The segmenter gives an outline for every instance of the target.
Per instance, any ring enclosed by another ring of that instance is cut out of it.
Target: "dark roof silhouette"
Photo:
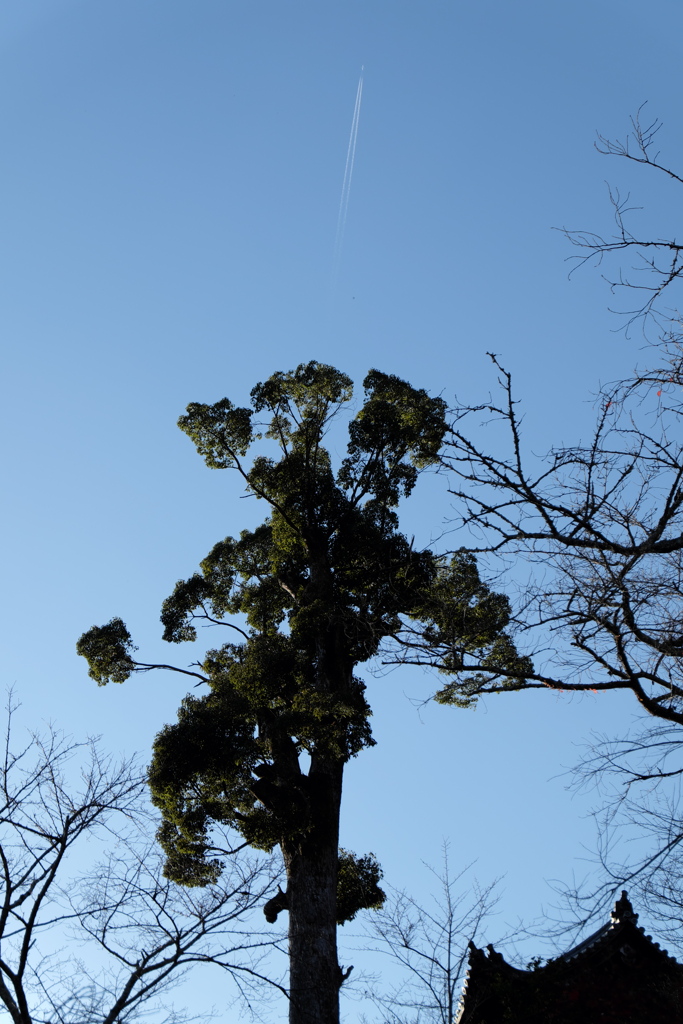
[[[469,969],[455,1024],[683,1024],[683,967],[637,925],[638,917],[624,891],[616,904],[607,923],[578,945],[542,966],[529,970],[521,970],[512,966],[489,944],[486,952],[470,942]]]

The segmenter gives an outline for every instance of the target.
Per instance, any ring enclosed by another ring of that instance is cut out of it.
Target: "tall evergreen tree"
[[[462,552],[447,560],[429,550],[418,550],[398,529],[397,505],[412,492],[420,471],[436,463],[446,428],[446,403],[374,369],[365,377],[365,403],[349,424],[348,454],[336,471],[322,441],[331,421],[352,396],[351,379],[334,368],[311,361],[291,372],[278,372],[252,390],[252,408],[238,408],[226,398],[212,406],[192,403],[178,423],[211,468],[233,469],[242,475],[250,492],[270,506],[267,518],[254,530],[220,541],[202,562],[200,572],[179,583],[162,608],[165,640],[175,643],[196,639],[195,620],[231,624],[241,637],[207,653],[197,675],[210,687],[207,695],[185,697],[176,724],[164,727],[156,739],[150,773],[151,796],[164,817],[159,837],[167,856],[167,875],[186,885],[203,885],[219,876],[221,864],[211,847],[211,823],[229,824],[253,847],[268,850],[280,845],[288,887],[263,908],[269,921],[289,911],[290,1021],[294,1024],[337,1024],[340,988],[348,974],[338,963],[335,927],[364,908],[381,906],[380,869],[373,856],[358,857],[339,848],[339,821],[344,765],[373,742],[364,684],[354,671],[377,655],[383,643],[433,648],[448,675],[465,673],[468,656],[489,677],[531,670],[506,633],[509,603],[480,581],[473,558]],[[132,673],[159,667],[134,660],[131,637],[120,618],[86,632],[77,645],[97,683],[122,682]],[[277,459],[258,453],[249,464],[245,461],[252,444],[269,439],[278,448]],[[266,417],[265,433],[257,432],[254,417]]]

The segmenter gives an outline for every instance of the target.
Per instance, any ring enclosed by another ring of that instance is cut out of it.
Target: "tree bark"
[[[339,818],[341,799],[343,763],[317,760],[314,755],[309,773],[312,831],[298,842],[283,844],[288,881],[290,976],[290,1024],[339,1024],[339,991],[343,978],[337,955],[336,893],[338,866]]]

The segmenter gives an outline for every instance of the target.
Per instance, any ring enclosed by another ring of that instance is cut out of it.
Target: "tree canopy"
[[[273,375],[251,391],[251,407],[238,407],[226,398],[211,406],[192,402],[178,423],[210,468],[231,469],[242,475],[249,492],[266,503],[269,513],[259,527],[220,541],[201,563],[199,572],[179,582],[161,610],[165,639],[173,644],[195,639],[197,620],[229,626],[235,637],[207,653],[196,671],[181,668],[208,684],[208,693],[184,698],[176,722],[158,733],[149,774],[152,796],[164,819],[159,836],[167,856],[167,875],[190,886],[214,881],[223,867],[220,852],[212,844],[212,823],[231,826],[250,846],[265,850],[281,847],[289,884],[265,908],[269,921],[288,909],[290,952],[290,1019],[296,1024],[338,1020],[338,991],[348,973],[337,964],[336,924],[383,902],[378,861],[339,850],[339,813],[344,763],[373,743],[365,683],[355,672],[387,646],[410,661],[417,651],[432,650],[437,667],[451,678],[475,675],[475,686],[532,671],[528,659],[519,656],[509,633],[510,604],[480,580],[473,557],[462,551],[448,557],[417,546],[399,531],[398,503],[411,494],[420,472],[436,465],[447,426],[445,401],[374,369],[364,379],[365,402],[350,421],[347,454],[336,468],[323,442],[331,423],[352,397],[351,379],[331,366],[311,362]],[[136,661],[133,642],[121,618],[85,632],[77,645],[97,683],[122,682],[133,672],[172,667]],[[277,458],[267,454],[268,441],[276,445]],[[439,699],[452,700],[447,682]]]

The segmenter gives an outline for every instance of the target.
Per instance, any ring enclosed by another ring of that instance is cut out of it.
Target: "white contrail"
[[[350,192],[355,158],[363,85],[363,67],[359,78],[349,141],[339,209],[333,259],[333,284],[336,283],[340,262],[349,204]]]

